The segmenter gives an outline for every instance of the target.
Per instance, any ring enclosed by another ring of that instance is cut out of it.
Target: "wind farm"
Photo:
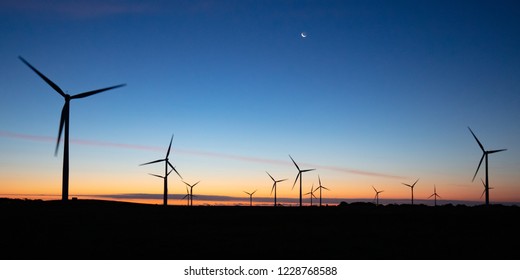
[[[512,221],[518,220],[520,201],[520,126],[514,124],[520,117],[519,44],[513,35],[520,32],[517,2],[480,3],[408,2],[396,4],[341,1],[269,2],[258,5],[245,0],[219,3],[212,1],[117,1],[106,4],[59,0],[33,7],[10,1],[1,4],[2,32],[0,79],[0,208],[4,222],[0,236],[3,258],[50,258],[49,252],[58,252],[61,258],[154,258],[159,252],[168,258],[220,258],[225,251],[240,259],[256,258],[262,251],[281,258],[414,259],[508,258],[496,248],[518,249]]]

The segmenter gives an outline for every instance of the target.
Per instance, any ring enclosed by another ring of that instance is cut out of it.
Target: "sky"
[[[516,1],[255,1],[97,1],[0,1],[0,196],[19,197],[34,195],[61,196],[63,144],[54,156],[63,98],[20,60],[21,56],[70,95],[125,83],[126,86],[70,102],[70,196],[156,195],[161,198],[164,182],[148,173],[164,175],[164,164],[139,165],[163,158],[173,134],[170,160],[185,181],[191,184],[201,181],[194,189],[194,195],[233,197],[248,205],[249,193],[257,189],[254,198],[271,198],[272,181],[266,171],[276,179],[288,179],[277,185],[277,198],[298,199],[299,183],[293,188],[297,171],[289,156],[303,169],[317,169],[303,174],[303,194],[319,185],[318,176],[325,188],[324,197],[338,201],[372,201],[375,193],[372,187],[382,190],[379,203],[410,199],[410,185],[419,179],[414,189],[414,200],[429,199],[435,187],[442,200],[483,202],[484,162],[473,180],[482,152],[468,128],[470,127],[486,149],[508,149],[489,156],[490,203],[520,202],[520,125],[520,4]],[[168,181],[169,194],[181,196],[186,194],[185,183],[173,172]],[[168,204],[186,204],[179,197]]]

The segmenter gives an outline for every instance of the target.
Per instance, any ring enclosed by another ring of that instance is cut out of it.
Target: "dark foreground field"
[[[80,260],[103,259],[134,260],[227,259],[272,259],[401,260],[437,260],[520,259],[520,236],[516,229],[520,220],[520,208],[515,206],[450,206],[435,207],[420,205],[401,205],[375,206],[371,204],[359,203],[330,207],[280,207],[196,206],[192,207],[151,205],[91,200],[80,200],[67,202],[0,199],[0,259],[9,260],[47,259],[52,260],[76,259]]]

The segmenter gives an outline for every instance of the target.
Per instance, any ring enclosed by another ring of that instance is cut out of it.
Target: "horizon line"
[[[70,195],[70,197],[84,197],[112,199],[126,200],[163,200],[164,194],[146,193],[120,193],[118,194],[84,194]],[[249,204],[250,198],[245,196],[205,195],[196,195],[198,201],[227,202],[242,202]],[[342,202],[351,203],[359,202],[364,203],[371,203],[375,204],[373,198],[332,198],[322,198],[322,204],[329,204],[338,205]],[[478,200],[442,199],[437,199],[437,203],[442,203],[442,205],[450,204],[459,205],[483,205],[486,203]],[[61,194],[0,194],[0,198],[10,198],[7,196],[24,197],[61,197]],[[409,198],[390,198],[388,199],[381,199],[379,204],[383,205],[398,204],[409,205]],[[299,198],[285,197],[278,197],[277,200],[279,204],[287,203],[288,204],[299,204]],[[253,201],[260,204],[267,204],[271,205],[273,202],[273,197],[253,197]],[[520,202],[510,201],[497,201],[491,204],[514,205],[520,206]],[[168,194],[168,199],[175,200],[179,200],[183,201],[184,194]],[[425,199],[414,199],[421,204],[426,205],[435,203],[432,199],[423,198]],[[309,199],[306,199],[305,204],[310,204]],[[317,206],[320,199],[315,199]]]

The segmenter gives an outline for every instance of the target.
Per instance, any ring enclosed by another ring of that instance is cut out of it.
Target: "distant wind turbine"
[[[437,206],[436,201],[437,201],[437,197],[441,198],[436,192],[436,187],[434,184],[434,193],[428,197],[428,199],[432,197],[433,195],[434,199],[434,206]]]
[[[294,183],[292,189],[293,189],[295,185],[298,180],[298,177],[300,180],[300,187],[299,202],[300,208],[302,205],[302,173],[315,170],[316,169],[311,169],[301,170],[292,157],[289,154],[289,156],[294,164],[298,170],[298,174],[297,175]]]
[[[183,181],[186,185],[190,187],[189,198],[190,196],[190,206],[193,206],[193,188],[201,181],[199,181],[196,183],[192,185],[188,184],[187,182]]]
[[[65,103],[62,109],[55,153],[56,157],[58,150],[61,137],[64,129],[64,147],[63,162],[62,185],[62,201],[68,201],[69,185],[69,132],[70,110],[70,100],[83,98],[105,91],[124,86],[126,84],[122,84],[114,86],[91,91],[85,92],[79,94],[73,95],[66,94],[63,90],[20,56],[19,59],[30,68],[65,99]]]
[[[483,183],[484,189],[480,197],[481,199],[482,197],[485,193],[487,189],[486,186],[485,182],[481,179],[482,183]],[[493,189],[491,186],[489,189]]]
[[[414,202],[414,199],[413,190],[415,186],[419,179],[417,179],[416,182],[411,185],[404,183],[402,183],[402,184],[411,188],[411,203],[413,206]]]
[[[186,188],[187,193],[182,199],[182,200],[187,199],[187,206],[190,206],[190,193],[187,185]]]
[[[277,188],[277,183],[287,180],[288,179],[275,180],[266,170],[266,172],[272,180],[273,181],[273,185],[271,190],[271,194],[272,194],[274,189],[274,205],[276,208],[277,204],[277,193],[276,186]]]
[[[252,206],[252,196],[257,190],[256,190],[251,193],[247,192],[243,191],[250,196],[250,206]]]
[[[320,208],[322,205],[322,189],[328,190],[330,191],[329,189],[323,186],[322,187],[320,176],[318,175],[319,182],[319,186],[316,190],[320,189],[319,190],[319,202],[320,200],[319,204]]]
[[[317,190],[314,190],[314,185],[313,183],[310,191],[311,192],[309,192],[304,195],[310,195],[310,205],[311,207],[313,205],[312,200],[313,202],[312,198],[314,198],[312,197],[317,198],[314,194],[314,192]]]
[[[173,133],[172,135],[166,155],[165,159],[161,159],[141,164],[139,165],[141,166],[165,161],[165,175],[163,176],[152,174],[151,175],[165,179],[164,180],[164,192],[163,203],[166,207],[167,204],[168,188],[168,175],[172,172],[167,170],[169,165],[176,174],[182,179],[182,177],[177,171],[174,166],[170,163],[169,158],[168,159],[171,149],[171,148],[173,137]]]
[[[471,129],[468,126],[468,128],[473,136],[477,142],[483,153],[483,154],[480,161],[472,181],[473,182],[478,172],[484,158],[485,158],[485,166],[486,164],[485,171],[486,175],[485,188],[485,193],[486,195],[485,200],[485,204],[489,206],[489,189],[488,166],[488,155],[493,153],[502,152],[500,151],[505,151],[508,149],[492,150],[485,150],[483,146]]]
[[[374,190],[376,194],[375,195],[374,199],[376,202],[376,207],[379,203],[379,193],[384,192],[384,190],[378,191],[373,185],[372,187]]]

